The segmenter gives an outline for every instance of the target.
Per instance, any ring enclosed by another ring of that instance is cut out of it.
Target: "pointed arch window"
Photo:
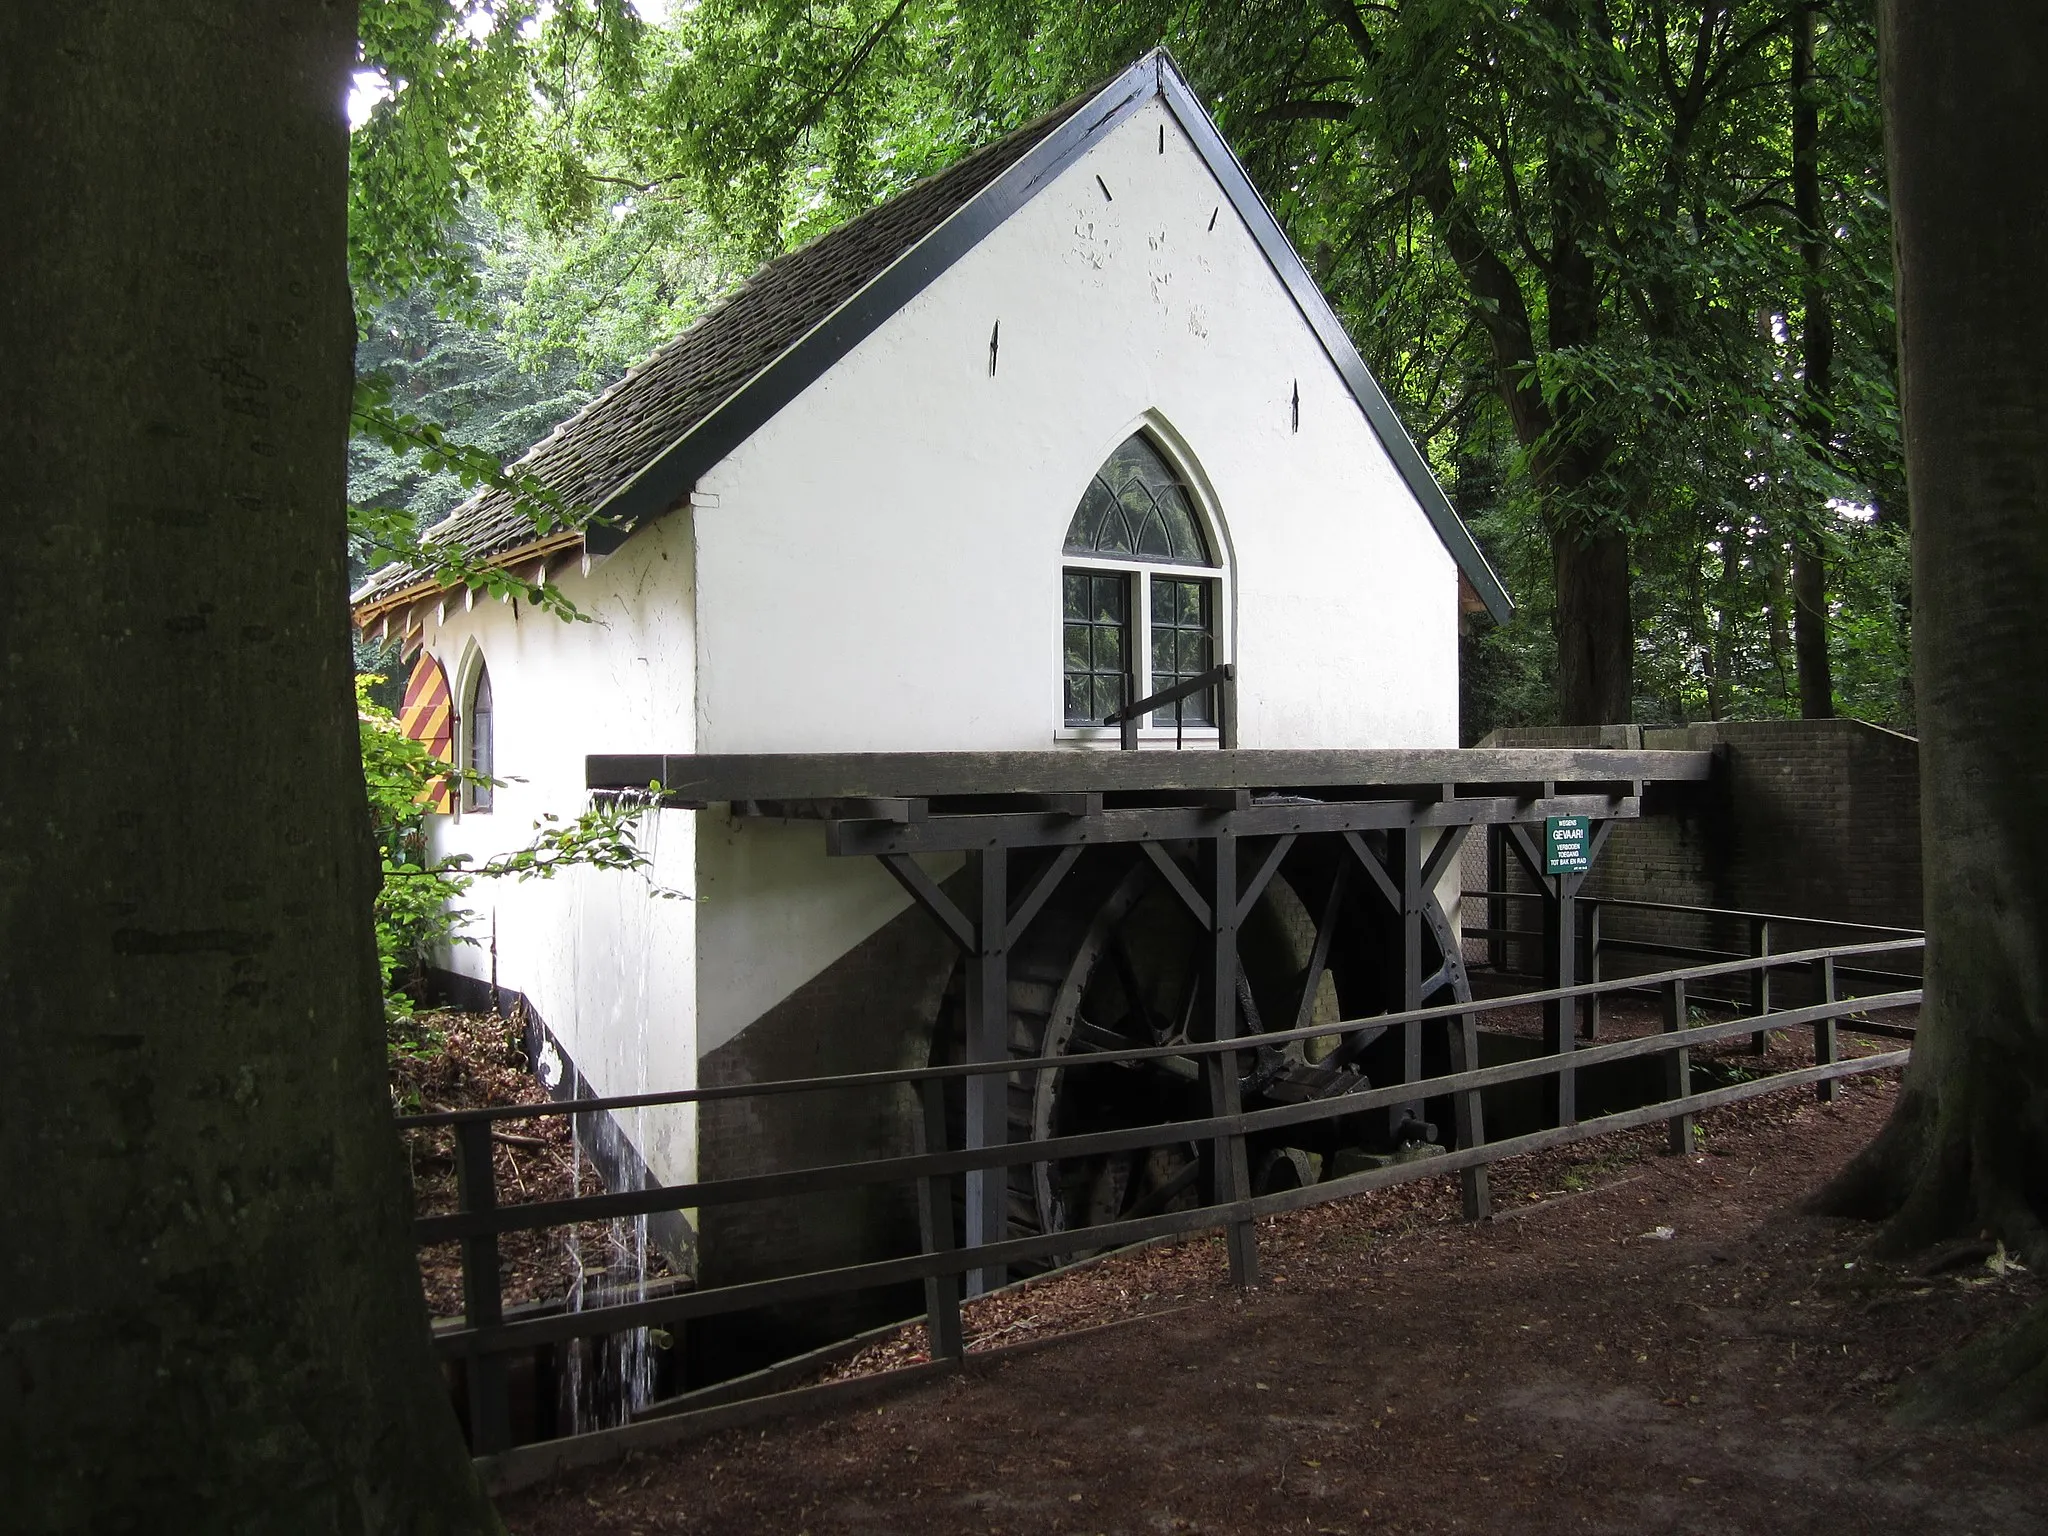
[[[1064,720],[1069,727],[1099,726],[1129,699],[1145,697],[1209,670],[1217,661],[1222,568],[1189,489],[1156,445],[1140,432],[1120,444],[1091,479],[1071,519],[1064,544],[1063,581]],[[1211,725],[1217,718],[1213,694],[1194,694],[1174,709],[1154,712],[1154,726]]]
[[[467,705],[464,711],[464,749],[462,766],[477,777],[463,784],[463,809],[473,812],[489,812],[493,806],[494,786],[491,782],[495,767],[493,694],[487,667],[479,658],[471,680]]]

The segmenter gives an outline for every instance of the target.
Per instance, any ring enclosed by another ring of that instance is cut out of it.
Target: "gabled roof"
[[[762,269],[734,294],[592,401],[523,456],[518,467],[610,520],[583,535],[584,550],[602,555],[685,499],[697,480],[1048,184],[1074,159],[1150,100],[1161,99],[1205,161],[1316,335],[1479,601],[1498,622],[1512,615],[1512,603],[1302,262],[1169,57],[1156,49],[1112,80]],[[494,488],[461,505],[429,533],[487,560],[513,560],[544,548],[512,497]],[[432,575],[393,564],[373,574],[353,597],[359,623],[437,589]]]

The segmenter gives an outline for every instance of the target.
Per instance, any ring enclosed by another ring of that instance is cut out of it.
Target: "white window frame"
[[[1064,573],[1070,569],[1135,578],[1137,591],[1130,608],[1132,630],[1127,642],[1135,659],[1136,698],[1144,698],[1156,691],[1152,678],[1151,589],[1154,575],[1183,580],[1202,579],[1214,582],[1211,622],[1212,666],[1230,663],[1234,654],[1234,598],[1229,550],[1221,519],[1208,497],[1205,481],[1173,435],[1150,414],[1131,424],[1096,460],[1097,468],[1130,436],[1142,433],[1173,469],[1186,490],[1211,551],[1222,556],[1219,564],[1199,566],[1059,551],[1053,619],[1056,742],[1109,749],[1120,749],[1122,736],[1119,726],[1073,726],[1065,723]],[[1149,714],[1137,729],[1138,745],[1214,749],[1224,745],[1217,724],[1156,725]],[[1061,545],[1074,511],[1071,507],[1061,528]]]

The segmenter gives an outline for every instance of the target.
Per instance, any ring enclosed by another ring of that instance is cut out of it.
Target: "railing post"
[[[1771,975],[1768,964],[1760,964],[1751,972],[1751,1013],[1760,1019],[1772,1010]],[[1752,918],[1751,923],[1751,956],[1763,962],[1770,953],[1770,921],[1766,918]],[[1765,1055],[1768,1048],[1768,1030],[1759,1030],[1751,1036],[1751,1053],[1757,1056]]]
[[[1586,926],[1586,980],[1596,983],[1601,980],[1602,904],[1597,898],[1589,899]],[[1586,997],[1584,1007],[1583,1037],[1589,1041],[1597,1040],[1601,1021],[1602,994],[1595,992]]]
[[[1454,1128],[1457,1148],[1462,1151],[1484,1144],[1485,1137],[1481,1091],[1474,1089],[1453,1096]],[[1467,1012],[1452,1019],[1450,1040],[1453,1070],[1457,1072],[1476,1070],[1481,1066],[1476,1015]],[[1491,1215],[1489,1171],[1484,1163],[1462,1170],[1460,1177],[1463,1214],[1467,1221],[1481,1221]]]
[[[966,1059],[970,1064],[1005,1062],[1009,1057],[1009,1010],[1007,960],[1008,890],[1007,849],[999,845],[977,851],[969,860],[977,891],[973,913],[976,949],[968,958],[966,994]],[[966,1244],[970,1248],[1001,1241],[1008,1234],[1009,1169],[998,1167],[970,1171],[966,1176]],[[964,1078],[966,1149],[974,1150],[1008,1143],[1008,1073],[983,1073]],[[986,1266],[970,1272],[968,1293],[977,1294],[1000,1287],[1005,1279],[1003,1266]]]
[[[1486,901],[1486,925],[1491,932],[1487,940],[1487,964],[1497,973],[1505,971],[1508,963],[1507,941],[1502,935],[1508,924],[1509,901],[1503,896],[1489,896]],[[1498,823],[1486,827],[1487,873],[1487,889],[1491,892],[1505,892],[1508,875],[1508,863],[1505,829]]]
[[[1210,841],[1213,858],[1211,894],[1212,958],[1211,976],[1212,1040],[1226,1040],[1238,1034],[1236,833],[1225,828]],[[1219,1136],[1212,1145],[1216,1199],[1220,1204],[1248,1200],[1251,1192],[1247,1148],[1241,1132]],[[1235,1116],[1242,1112],[1239,1057],[1235,1051],[1206,1054],[1212,1115]],[[1232,1281],[1241,1288],[1259,1283],[1255,1223],[1246,1220],[1231,1222],[1226,1229]]]
[[[1837,1019],[1831,1016],[1817,1021],[1814,1026],[1814,1057],[1816,1065],[1832,1064],[1837,1058]],[[1837,1002],[1837,985],[1834,957],[1830,955],[1813,962],[1819,1000],[1823,1005]],[[1836,1096],[1837,1080],[1829,1079],[1815,1084],[1816,1098],[1822,1102],[1832,1102]]]
[[[1394,872],[1400,883],[1402,940],[1402,1010],[1418,1010],[1422,1005],[1423,901],[1435,899],[1432,892],[1424,891],[1420,830],[1412,821],[1405,829],[1389,831],[1389,850],[1398,865]],[[1418,1084],[1423,1078],[1423,1035],[1421,1021],[1410,1020],[1400,1025],[1401,1083]],[[1423,1120],[1423,1101],[1419,1092],[1415,1099],[1389,1108],[1388,1128],[1396,1134],[1404,1123]]]
[[[1667,1033],[1680,1033],[1688,1027],[1688,1008],[1685,983],[1681,978],[1663,984],[1663,1030]],[[1666,1097],[1674,1101],[1682,1101],[1691,1095],[1689,1049],[1681,1047],[1664,1053],[1666,1062]],[[1677,1155],[1686,1155],[1692,1152],[1694,1117],[1690,1112],[1681,1112],[1669,1117],[1669,1151]]]
[[[471,1355],[466,1362],[466,1385],[472,1455],[488,1455],[507,1449],[511,1443],[506,1357],[496,1353]],[[491,1233],[461,1239],[465,1326],[472,1328],[496,1326],[503,1321],[498,1235]],[[481,1118],[456,1123],[458,1208],[465,1213],[482,1213],[497,1209],[490,1120]]]
[[[933,1360],[961,1360],[964,1349],[961,1317],[960,1274],[948,1273],[928,1277],[925,1282],[926,1318],[929,1357]],[[928,1175],[918,1180],[920,1229],[923,1251],[928,1255],[954,1252],[953,1214],[949,1179],[939,1175]],[[918,1084],[922,1110],[921,1151],[931,1153],[946,1149],[947,1136],[943,1081],[928,1078]]]
[[[1580,875],[1565,873],[1547,878],[1554,884],[1545,903],[1547,951],[1546,988],[1572,988],[1576,983],[1576,897]],[[1577,1030],[1577,1001],[1569,996],[1544,1003],[1546,1052],[1566,1059],[1560,1062],[1555,1081],[1554,1110],[1558,1127],[1576,1123],[1575,1071],[1568,1059],[1575,1046]]]

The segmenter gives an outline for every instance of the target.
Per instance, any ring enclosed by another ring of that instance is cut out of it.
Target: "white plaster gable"
[[[1059,735],[1059,545],[1077,499],[1097,465],[1130,432],[1150,422],[1193,459],[1227,531],[1232,560],[1227,643],[1240,667],[1239,738],[1246,747],[1454,745],[1456,732],[1456,567],[1327,353],[1174,115],[1155,98],[1069,163],[1058,177],[850,351],[700,481],[698,509],[698,749],[708,751],[985,749],[1052,746]]]

